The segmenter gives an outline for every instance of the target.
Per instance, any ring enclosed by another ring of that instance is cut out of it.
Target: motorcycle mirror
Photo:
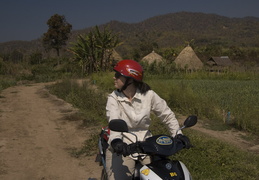
[[[197,122],[197,116],[193,115],[191,116],[190,116],[185,120],[184,125],[186,127],[190,127],[194,126]]]
[[[128,132],[128,127],[125,121],[120,119],[114,119],[109,122],[109,126],[110,130],[118,132]]]

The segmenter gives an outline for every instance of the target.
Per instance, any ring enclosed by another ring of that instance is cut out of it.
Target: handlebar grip
[[[138,143],[131,143],[133,144],[129,144],[127,148],[128,153],[130,154],[139,153],[143,153],[143,151],[141,147],[140,147]]]

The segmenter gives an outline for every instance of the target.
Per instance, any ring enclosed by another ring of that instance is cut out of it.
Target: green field
[[[151,87],[154,90],[163,98],[167,101],[169,105],[175,112],[186,115],[193,114],[197,115],[201,118],[205,118],[214,122],[215,120],[219,123],[223,123],[234,127],[241,130],[244,130],[258,134],[259,126],[259,80],[255,78],[251,80],[244,80],[245,78],[230,80],[224,77],[216,78],[214,76],[206,79],[203,74],[194,78],[189,76],[187,77],[178,77],[166,78],[159,76],[147,76],[145,80]],[[113,73],[106,74],[100,73],[92,76],[92,80],[108,92],[113,91]]]
[[[231,112],[230,118],[232,123],[231,126],[237,126],[235,121],[239,116],[233,107],[243,108],[242,103],[238,103],[240,98],[245,104],[253,107],[254,103],[258,103],[255,96],[251,93],[246,94],[245,92],[258,92],[258,83],[254,81],[193,80],[166,79],[152,78],[146,80],[157,93],[167,100],[171,108],[178,113],[187,114],[198,113],[201,120],[207,116],[214,117],[210,120],[213,126],[216,122],[224,124],[221,114],[224,108],[229,107]],[[255,154],[244,152],[231,145],[210,137],[191,129],[187,129],[183,131],[191,140],[194,147],[189,150],[183,150],[171,158],[183,161],[189,169],[194,179],[207,180],[234,180],[239,179],[244,180],[249,179],[254,180],[258,179],[259,173],[259,156]],[[97,94],[93,91],[88,89],[93,85],[87,84],[81,87],[72,81],[65,81],[51,88],[51,91],[82,110],[85,114],[83,116],[85,125],[94,127],[93,130],[97,126],[101,127],[107,124],[105,116],[106,93],[113,91],[113,83],[112,79],[113,73],[107,74],[96,74],[92,76],[92,84],[97,85],[99,90]],[[92,155],[96,153],[97,147],[97,141],[99,130],[97,130],[81,149],[76,149],[71,153],[77,157],[81,155]],[[151,127],[153,134],[165,133],[162,123],[155,118]],[[255,125],[257,116],[252,119],[248,119],[250,123]],[[225,98],[232,99],[227,101],[223,101]],[[256,129],[251,126],[251,131]],[[243,90],[246,86],[247,91]],[[246,113],[252,113],[251,110]],[[220,91],[223,87],[224,91]],[[253,99],[250,104],[251,97]],[[90,108],[93,104],[94,108]]]
[[[247,81],[243,80],[183,80],[185,79],[157,80],[152,79],[148,81],[153,88],[155,90],[168,101],[171,107],[184,114],[195,114],[201,117],[205,117],[214,120],[222,121],[222,123],[226,123],[230,125],[234,125],[236,128],[257,133],[259,129],[259,80],[251,80]]]

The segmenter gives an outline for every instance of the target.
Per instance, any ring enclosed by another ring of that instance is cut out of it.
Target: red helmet
[[[119,72],[122,76],[129,77],[130,77],[137,81],[142,81],[143,77],[143,69],[141,65],[137,62],[133,60],[123,60],[119,62],[118,62],[115,66],[113,70]]]

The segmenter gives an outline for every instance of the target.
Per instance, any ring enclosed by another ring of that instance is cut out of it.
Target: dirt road
[[[89,137],[90,130],[79,128],[78,127],[81,122],[77,121],[70,121],[64,120],[65,116],[76,111],[71,105],[49,94],[44,87],[46,84],[42,83],[38,84],[24,85],[7,88],[0,95],[0,180],[85,180],[89,178],[95,178],[99,180],[101,168],[95,161],[95,156],[76,158],[70,156],[69,149],[81,147],[84,141]],[[203,128],[201,123],[199,123],[192,128],[214,137],[232,143],[241,149],[258,153],[259,149],[258,143],[247,142],[240,137],[246,134],[233,131],[214,131]],[[182,117],[178,119],[181,121],[186,117]]]
[[[5,180],[80,180],[84,180],[90,178],[95,178],[99,179],[101,170],[98,163],[94,162],[94,157],[89,157],[75,158],[70,156],[69,149],[82,146],[83,142],[89,137],[89,132],[85,129],[78,128],[80,122],[64,120],[64,116],[75,111],[70,105],[52,96],[44,89],[45,84],[34,84],[26,86],[24,85],[12,87],[4,90],[0,95],[0,179]]]

